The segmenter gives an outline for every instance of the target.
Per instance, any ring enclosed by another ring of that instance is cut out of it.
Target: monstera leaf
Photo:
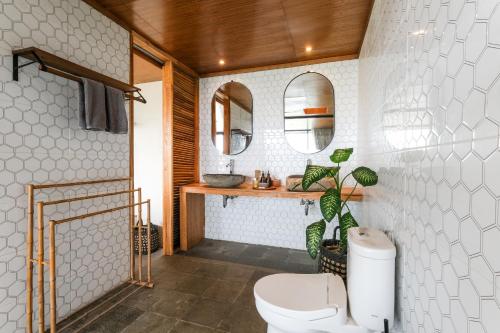
[[[321,212],[324,218],[328,222],[330,222],[338,212],[341,206],[341,200],[339,191],[335,188],[330,188],[321,196],[320,201],[320,206]]]
[[[330,160],[335,163],[339,163],[347,161],[350,157],[353,152],[353,148],[346,148],[344,149],[336,149],[332,155],[330,156]]]
[[[306,168],[305,173],[302,180],[302,187],[304,191],[307,191],[311,185],[318,181],[327,176],[331,177],[335,176],[338,172],[339,168],[335,167],[327,167],[312,165],[308,165]]]
[[[324,220],[320,220],[309,225],[306,229],[306,244],[307,250],[310,256],[315,259],[318,253],[320,244],[321,244],[326,227],[326,224]]]
[[[346,249],[347,245],[347,231],[352,227],[356,227],[359,225],[349,211],[341,217],[340,226],[340,245],[343,250]]]
[[[355,169],[352,173],[353,178],[360,184],[363,186],[371,186],[376,185],[378,181],[378,177],[374,170],[362,166]]]

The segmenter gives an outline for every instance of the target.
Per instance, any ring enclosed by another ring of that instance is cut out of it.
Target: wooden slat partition
[[[197,170],[196,166],[197,162],[195,154],[198,148],[196,143],[197,133],[195,122],[195,116],[197,88],[197,79],[184,72],[180,67],[174,65],[173,70],[173,173],[173,180],[174,204],[173,211],[174,233],[174,247],[180,247],[180,211],[179,209],[180,187],[191,183],[194,181]]]
[[[166,64],[163,70],[165,112],[163,117],[164,129],[164,255],[170,255],[174,253],[174,249],[180,246],[180,188],[185,185],[199,181],[198,170],[198,78],[191,75],[178,66],[170,62]]]

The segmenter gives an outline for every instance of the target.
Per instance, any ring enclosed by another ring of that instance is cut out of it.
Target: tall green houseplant
[[[308,165],[302,180],[302,186],[305,191],[313,184],[326,177],[332,178],[335,186],[326,189],[325,193],[320,197],[320,208],[323,218],[319,221],[313,223],[308,226],[306,230],[306,244],[309,255],[313,258],[316,258],[326,229],[326,222],[331,222],[336,216],[339,223],[340,229],[340,251],[345,252],[347,248],[347,229],[358,226],[358,224],[352,215],[348,206],[347,202],[354,192],[358,185],[366,187],[376,185],[378,181],[378,176],[375,171],[363,166],[356,168],[342,178],[340,176],[341,163],[348,161],[353,152],[353,148],[336,149],[329,159],[336,165],[328,167],[313,165]],[[342,189],[346,180],[352,176],[356,182],[352,190],[343,201],[341,196]]]

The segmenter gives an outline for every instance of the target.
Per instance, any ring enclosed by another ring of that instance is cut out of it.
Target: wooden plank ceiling
[[[131,28],[149,39],[156,45],[184,63],[202,75],[218,72],[336,57],[357,57],[362,43],[372,6],[374,0],[100,0],[99,4]],[[306,52],[307,45],[312,48],[312,52]],[[219,63],[222,58],[226,64]]]

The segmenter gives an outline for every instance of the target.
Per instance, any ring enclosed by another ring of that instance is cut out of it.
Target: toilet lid
[[[282,315],[297,319],[312,320],[335,316],[338,308],[345,308],[347,303],[346,290],[342,279],[338,276],[330,273],[320,274],[292,274],[284,273],[270,275],[260,279],[254,286],[254,294],[257,299],[266,303],[274,311]]]

